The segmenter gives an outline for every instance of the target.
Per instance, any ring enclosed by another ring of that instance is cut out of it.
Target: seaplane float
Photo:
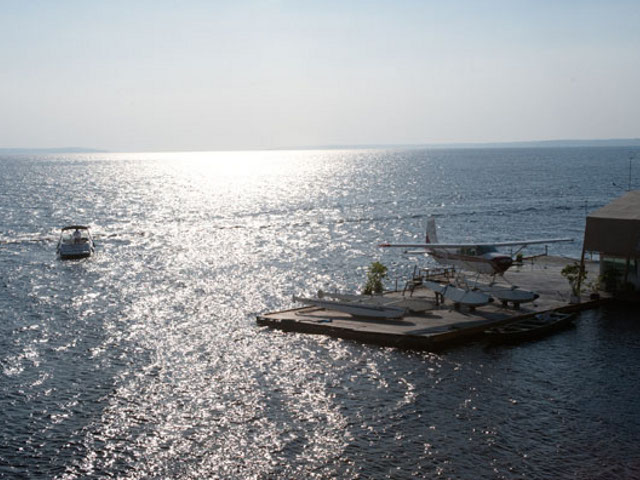
[[[400,299],[392,299],[388,297],[368,295],[325,294],[322,290],[319,290],[316,298],[293,296],[295,302],[335,311],[343,312],[355,317],[359,317],[389,319],[397,319],[403,317],[408,311],[407,304],[403,305]]]

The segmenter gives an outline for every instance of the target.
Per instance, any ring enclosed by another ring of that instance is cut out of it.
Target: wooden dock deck
[[[511,322],[549,310],[572,311],[593,308],[607,301],[606,297],[590,301],[588,295],[578,304],[569,304],[570,290],[567,280],[560,274],[563,267],[575,260],[558,257],[539,257],[533,260],[511,268],[505,275],[510,283],[523,289],[536,292],[541,296],[533,302],[524,304],[517,308],[502,305],[499,301],[472,310],[463,306],[458,309],[448,301],[423,313],[410,313],[399,319],[393,320],[356,317],[341,312],[314,307],[304,307],[268,313],[257,316],[257,324],[285,331],[325,335],[387,346],[434,351],[480,338],[487,328]],[[404,291],[405,296],[435,300],[434,293],[418,285],[412,292]],[[587,262],[588,279],[598,277],[598,262]],[[403,296],[403,291],[384,293],[389,296]]]

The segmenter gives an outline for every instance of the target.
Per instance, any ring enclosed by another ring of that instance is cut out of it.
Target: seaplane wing
[[[400,244],[390,243],[383,243],[378,246],[386,248],[392,247],[407,248],[441,249],[454,248],[489,247],[523,246],[539,244],[545,244],[565,242],[572,242],[573,238],[557,238],[555,239],[541,239],[529,240],[513,241],[489,243],[490,242],[470,243],[469,242],[463,243],[404,243]],[[410,252],[413,253],[422,253],[420,252]]]

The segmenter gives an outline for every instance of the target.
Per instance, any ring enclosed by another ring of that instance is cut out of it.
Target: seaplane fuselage
[[[498,252],[495,247],[481,246],[476,247],[464,247],[452,249],[426,248],[425,252],[434,258],[437,262],[442,264],[453,265],[461,269],[489,275],[502,274],[509,269],[514,260],[508,255]]]

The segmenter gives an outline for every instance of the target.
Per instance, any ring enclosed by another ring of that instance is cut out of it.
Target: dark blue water
[[[488,348],[478,343],[437,354],[400,351],[321,337],[276,332],[255,326],[256,313],[292,306],[291,295],[326,289],[356,290],[363,284],[368,263],[378,259],[390,267],[390,279],[412,272],[413,261],[375,246],[383,240],[421,240],[428,215],[438,218],[440,240],[498,240],[572,235],[578,242],[554,246],[552,254],[579,256],[585,215],[623,192],[610,183],[628,184],[629,157],[639,151],[622,147],[494,150],[390,150],[21,156],[0,159],[0,478],[487,478],[581,479],[640,478],[640,324],[632,307],[614,307],[581,313],[575,328],[541,341],[513,347]],[[90,224],[97,239],[97,254],[89,260],[61,262],[54,255],[59,227],[75,222]]]

